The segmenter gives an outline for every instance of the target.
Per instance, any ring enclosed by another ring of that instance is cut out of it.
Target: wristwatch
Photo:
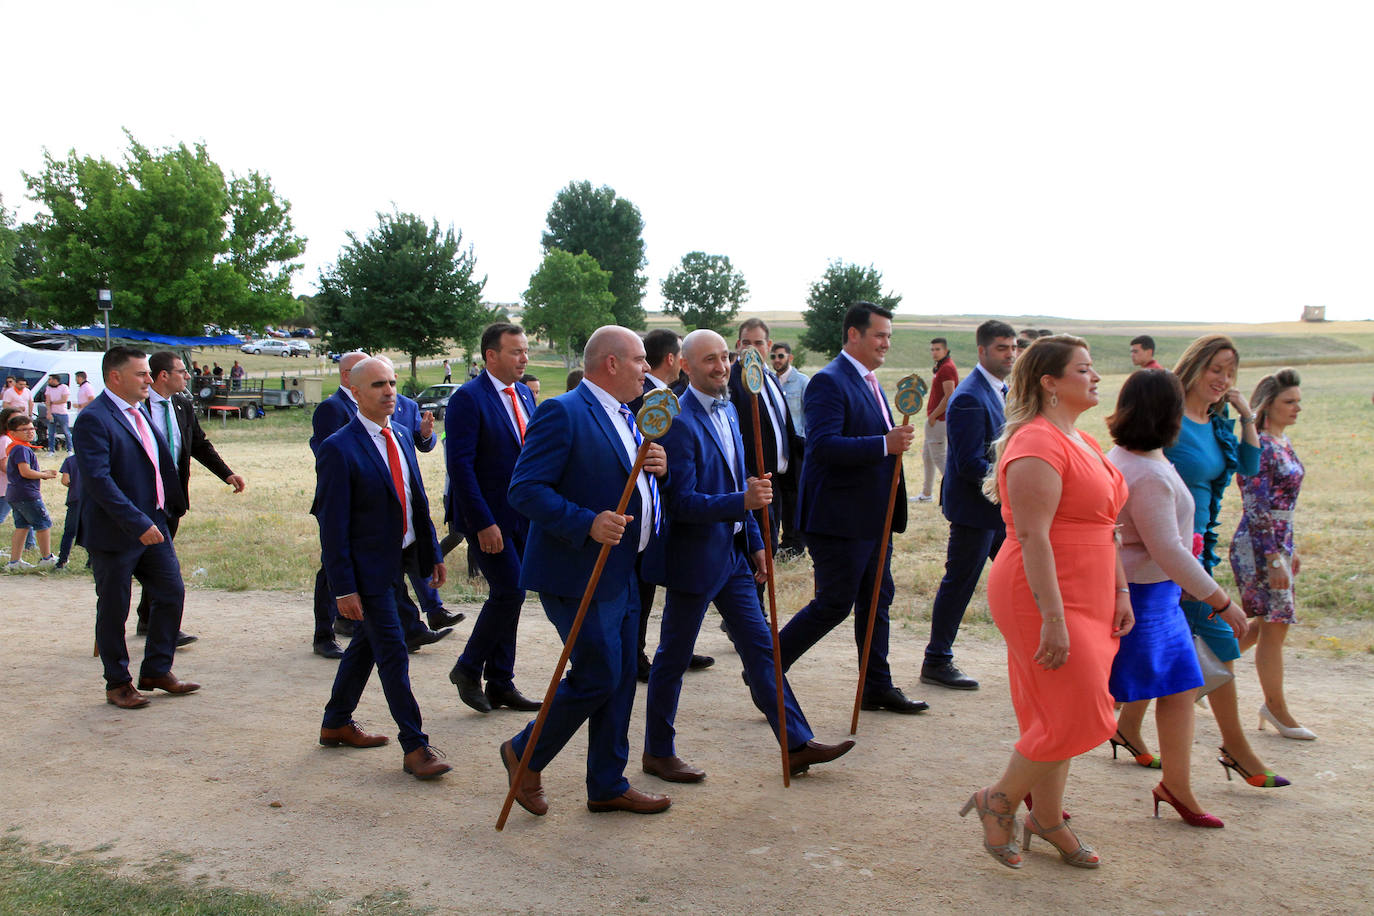
[[[1274,569],[1282,568],[1283,562],[1281,558],[1275,558],[1269,561],[1269,566]]]

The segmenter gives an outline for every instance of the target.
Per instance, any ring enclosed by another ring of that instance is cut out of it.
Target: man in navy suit
[[[525,592],[520,586],[521,557],[528,528],[527,519],[510,507],[507,497],[511,476],[536,404],[528,387],[519,381],[528,362],[528,340],[521,327],[505,322],[488,325],[480,341],[486,371],[454,391],[446,410],[445,456],[450,489],[447,501],[450,525],[478,546],[477,561],[490,593],[449,676],[463,702],[483,714],[501,706],[527,711],[537,710],[540,704],[523,696],[513,684],[517,629]]]
[[[106,389],[80,413],[73,431],[73,447],[83,487],[78,542],[87,549],[97,592],[96,643],[104,670],[107,702],[129,710],[147,705],[149,701],[139,690],[158,688],[175,695],[196,691],[200,685],[180,680],[171,672],[184,602],[184,586],[168,523],[186,511],[173,457],[154,429],[144,403],[152,381],[146,354],[130,347],[116,346],[107,351],[101,364]],[[137,690],[132,683],[125,633],[134,576],[150,597],[149,624]]]
[[[357,415],[357,402],[349,386],[352,367],[370,356],[362,351],[352,351],[339,358],[339,388],[317,406],[312,416],[312,435],[309,443],[313,454],[318,457],[319,448],[328,437],[344,427]],[[313,639],[314,653],[333,660],[342,657],[343,651],[335,639],[336,628],[339,635],[352,636],[354,624],[346,618],[339,620],[335,605],[329,594],[324,570],[322,565],[317,574],[314,593],[315,629]],[[418,405],[399,394],[393,422],[410,430],[416,449],[427,452],[434,448],[433,421],[430,412],[423,418],[418,418]],[[403,588],[397,599],[407,636],[407,645],[412,650],[439,640],[452,633],[451,629],[433,630],[419,622],[419,610]],[[441,618],[430,615],[436,626],[445,627],[462,619],[461,615],[450,618],[440,605]],[[416,590],[429,587],[421,580]]]
[[[893,683],[888,663],[889,609],[894,592],[890,570],[891,542],[883,556],[878,554],[894,466],[914,442],[914,427],[894,424],[874,371],[883,364],[891,342],[891,311],[863,301],[851,305],[843,320],[844,345],[840,354],[812,377],[804,396],[807,442],[800,497],[800,522],[814,564],[815,598],[789,621],[779,635],[784,671],[853,611],[857,649],[862,652],[874,582],[881,583],[861,707],[915,714],[929,708],[925,702],[909,700]],[[905,531],[907,502],[902,481],[895,504],[892,532]]]
[[[646,555],[644,574],[667,588],[660,638],[649,678],[643,771],[670,782],[698,782],[707,774],[682,760],[675,751],[675,721],[683,679],[708,605],[713,601],[727,624],[730,637],[740,656],[752,699],[780,740],[771,633],[763,617],[755,586],[766,581],[764,545],[752,511],[768,506],[773,494],[769,477],[747,477],[743,460],[745,448],[729,396],[730,354],[724,339],[712,330],[692,331],[682,343],[683,358],[690,364],[691,386],[680,401],[681,411],[662,441],[669,463],[668,484],[665,488],[668,525],[657,549]],[[791,772],[797,774],[813,764],[834,760],[853,747],[852,740],[831,746],[817,742],[788,684],[784,681],[784,707]]]
[[[352,366],[349,383],[359,411],[348,424],[321,443],[317,458],[317,489],[313,510],[320,527],[323,560],[330,592],[341,616],[360,624],[341,660],[321,725],[319,742],[326,746],[375,747],[388,743],[386,737],[364,733],[351,718],[375,666],[404,752],[403,770],[419,779],[432,779],[452,769],[431,750],[410,685],[406,640],[395,600],[410,566],[429,576],[437,589],[446,578],[410,433],[390,424],[397,397],[395,372],[388,361],[369,357]]]
[[[947,455],[941,493],[943,513],[949,522],[946,569],[933,603],[930,641],[925,651],[920,682],[954,689],[977,690],[978,682],[961,671],[953,662],[952,646],[968,604],[987,560],[995,557],[1006,535],[1000,510],[983,495],[982,484],[992,466],[992,445],[1003,429],[1006,382],[1017,351],[1015,331],[1005,322],[990,320],[980,324],[976,332],[978,363],[957,386],[946,408]]]
[[[585,722],[588,726],[587,805],[592,812],[625,811],[648,814],[668,809],[668,797],[634,790],[623,775],[629,754],[628,725],[635,693],[638,598],[637,556],[650,544],[659,521],[658,485],[668,472],[663,448],[651,443],[624,515],[615,511],[633,465],[639,434],[625,403],[640,395],[647,365],[640,337],[624,327],[606,326],[591,334],[584,351],[585,377],[572,392],[543,401],[531,423],[511,480],[509,503],[531,521],[521,574],[521,586],[538,592],[546,614],[565,642],[603,544],[611,547],[571,654],[568,673],[558,686],[522,783],[515,786],[515,800],[531,814],[544,815],[548,809],[539,775]],[[531,735],[532,724],[501,746],[500,754],[511,781]]]

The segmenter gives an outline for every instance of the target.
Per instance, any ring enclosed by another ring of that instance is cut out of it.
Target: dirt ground
[[[461,913],[784,912],[881,913],[1003,911],[1025,908],[1136,913],[1366,913],[1371,907],[1368,826],[1374,816],[1371,658],[1290,655],[1290,702],[1321,739],[1307,744],[1252,731],[1253,745],[1294,786],[1270,791],[1224,780],[1215,760],[1216,724],[1200,710],[1194,758],[1196,794],[1228,824],[1223,831],[1188,828],[1170,811],[1152,820],[1148,793],[1158,775],[1096,749],[1075,762],[1067,803],[1081,834],[1105,859],[1097,872],[1068,868],[1037,840],[1022,871],[1004,869],[982,852],[977,824],[955,815],[968,794],[1001,772],[1015,734],[1000,643],[967,639],[957,646],[958,660],[984,687],[964,694],[915,683],[925,635],[917,625],[894,631],[892,660],[899,684],[934,707],[922,717],[864,712],[854,752],[782,787],[775,743],[740,682],[736,657],[710,615],[697,648],[719,660],[714,668],[688,675],[679,720],[679,753],[710,774],[702,785],[671,787],[639,772],[643,691],[631,726],[631,783],[673,796],[672,810],[660,816],[593,815],[584,808],[583,741],[577,739],[543,774],[552,809],[542,820],[515,808],[505,832],[493,830],[506,785],[496,748],[527,720],[508,710],[482,716],[461,705],[445,676],[471,624],[412,657],[411,674],[432,743],[446,751],[454,772],[425,784],[402,774],[400,749],[324,749],[315,740],[335,666],[310,654],[310,599],[305,593],[191,591],[185,620],[202,641],[178,653],[176,673],[203,682],[202,692],[182,698],[158,693],[148,708],[125,712],[104,703],[99,664],[90,654],[94,599],[89,580],[28,577],[20,594],[7,579],[0,684],[9,700],[0,755],[5,826],[28,841],[106,849],[132,875],[154,860],[173,861],[186,879],[305,897],[323,895],[341,912],[368,894],[390,895],[414,906]],[[854,687],[853,632],[841,627],[793,670],[793,686],[820,740],[839,740],[847,730]],[[557,657],[557,636],[531,600],[522,629],[517,683],[529,694],[542,694]],[[375,679],[357,715],[361,723],[395,736]],[[1249,724],[1261,695],[1248,660],[1241,665],[1241,705]],[[142,644],[130,641],[136,669]]]

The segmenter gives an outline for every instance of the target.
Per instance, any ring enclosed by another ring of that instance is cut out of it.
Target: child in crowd
[[[8,418],[6,431],[11,441],[6,447],[7,498],[13,515],[16,528],[11,545],[11,558],[5,568],[8,573],[35,568],[23,560],[24,545],[30,530],[35,532],[40,558],[37,566],[41,568],[56,566],[56,559],[51,553],[50,535],[51,521],[42,500],[40,485],[42,480],[56,478],[56,470],[40,471],[32,444],[35,436],[35,428],[32,418],[21,413]]]
[[[63,532],[57,557],[56,569],[66,568],[71,549],[74,543],[77,532],[80,514],[81,485],[75,457],[68,454],[59,469],[63,486],[67,488],[66,501],[66,513]]]
[[[21,413],[21,408],[7,407],[0,411],[0,523],[10,516],[11,512],[9,505],[7,491],[8,487],[7,478],[7,449],[12,441],[6,431],[7,424],[10,418]],[[27,541],[26,547],[32,549],[36,543],[31,529]],[[7,556],[8,551],[0,547],[0,552]]]

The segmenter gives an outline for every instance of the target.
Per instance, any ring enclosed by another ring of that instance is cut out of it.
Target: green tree
[[[416,379],[418,359],[448,352],[450,340],[466,340],[486,315],[480,298],[487,278],[474,281],[475,259],[471,246],[463,250],[461,233],[451,227],[441,234],[437,221],[427,224],[413,213],[378,213],[378,225],[363,240],[351,231],[336,263],[321,273],[315,307],[318,320],[336,349],[399,350],[410,356],[411,380]]]
[[[31,224],[16,225],[14,214],[7,209],[0,197],[0,316],[14,320],[21,320],[39,304],[38,296],[25,286],[25,281],[36,277],[39,260],[37,244],[37,228]]]
[[[573,366],[593,331],[602,326],[618,322],[613,310],[615,298],[610,289],[611,273],[600,268],[596,260],[585,252],[574,255],[556,248],[549,251],[541,265],[531,278],[523,297],[526,304],[523,320],[527,332],[542,334],[555,348],[563,351],[565,367]]]
[[[748,290],[742,273],[734,269],[728,257],[723,255],[708,255],[698,250],[684,255],[679,266],[674,268],[660,285],[665,304],[664,311],[681,319],[688,331],[703,328],[721,330],[735,318],[741,306],[748,298]]]
[[[895,309],[901,300],[901,295],[882,293],[882,274],[871,265],[864,267],[837,259],[829,264],[822,278],[811,286],[804,315],[806,329],[800,340],[806,348],[833,359],[845,343],[841,331],[845,312],[855,301],[868,301],[889,310]]]
[[[633,329],[646,327],[646,317],[642,302],[647,282],[642,272],[647,263],[643,238],[644,223],[639,209],[627,199],[617,197],[616,192],[608,186],[593,188],[589,181],[572,182],[557,195],[547,217],[547,231],[543,234],[542,245],[546,253],[556,248],[574,254],[586,253],[594,259],[601,269],[610,273],[609,288],[614,297],[614,323]]]
[[[25,283],[42,297],[41,318],[79,324],[93,319],[96,290],[104,286],[115,292],[115,320],[121,324],[175,334],[199,334],[206,322],[230,326],[289,318],[295,306],[281,288],[295,268],[287,263],[301,254],[305,241],[290,234],[289,203],[277,198],[266,180],[254,173],[230,184],[203,144],[151,150],[126,133],[130,146],[122,163],[77,155],[74,149],[62,160],[45,152],[42,172],[24,175],[31,197],[47,209],[37,219],[42,257],[37,277]]]

